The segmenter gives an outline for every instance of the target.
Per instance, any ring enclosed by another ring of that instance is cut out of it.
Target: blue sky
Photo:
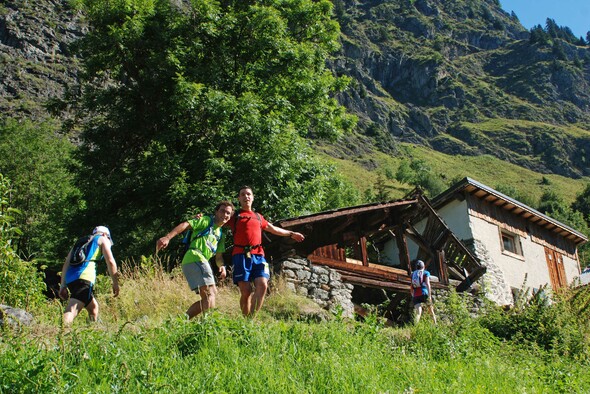
[[[560,26],[568,26],[576,36],[586,38],[586,34],[590,29],[590,0],[500,0],[502,8],[508,12],[514,11],[523,26],[528,29],[535,25],[539,24],[544,27],[547,18],[551,18]]]

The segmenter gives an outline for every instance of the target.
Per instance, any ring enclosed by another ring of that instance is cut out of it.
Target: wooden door
[[[563,287],[567,286],[567,281],[563,261],[563,256],[559,253],[555,251],[545,247],[545,252],[546,258],[551,284],[553,290],[557,290]]]

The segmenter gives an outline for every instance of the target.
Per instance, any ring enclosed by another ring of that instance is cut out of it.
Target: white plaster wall
[[[563,258],[564,266],[566,274],[567,283],[569,284],[573,283],[574,280],[580,276],[581,271],[577,260],[575,259],[570,258],[564,255]]]
[[[438,213],[445,223],[459,239],[470,239],[474,237],[471,232],[467,205],[466,201],[454,200],[438,211]],[[381,255],[383,262],[388,265],[399,265],[399,249],[395,240],[390,240],[385,245]],[[411,239],[407,237],[408,249],[411,260],[415,260],[418,254],[419,248]],[[426,225],[426,219],[415,225],[416,229],[421,233]]]
[[[393,266],[399,267],[400,266],[399,251],[397,244],[395,240],[391,239],[385,243],[383,250],[381,253],[382,264]],[[411,260],[415,259],[417,255],[418,248],[412,240],[406,237],[407,240],[410,257]],[[407,267],[401,267],[401,268],[405,269]]]
[[[437,212],[453,233],[460,239],[466,240],[473,238],[472,231],[470,227],[470,218],[466,200],[462,201],[454,200],[438,210]]]
[[[529,236],[519,236],[522,248],[523,256],[517,257],[508,253],[502,252],[502,248],[500,234],[498,226],[477,217],[471,216],[472,226],[474,234],[474,238],[480,241],[486,246],[491,258],[498,266],[502,271],[509,286],[519,289],[522,287],[526,275],[526,287],[535,289],[546,284],[550,285],[550,278],[546,260],[544,246],[533,242]],[[576,260],[563,256],[564,266],[568,283],[571,283],[579,273],[578,265]]]
[[[395,240],[390,240],[385,243],[383,249],[380,253],[381,263],[391,266],[399,266],[399,258],[398,249]]]

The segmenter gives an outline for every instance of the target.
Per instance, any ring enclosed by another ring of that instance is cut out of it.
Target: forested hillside
[[[527,32],[515,16],[505,13],[497,0],[297,1],[234,2],[192,1],[109,1],[6,0],[0,6],[0,104],[2,123],[0,170],[16,189],[14,203],[24,214],[16,221],[24,232],[18,243],[21,256],[54,258],[65,250],[72,237],[97,222],[109,224],[118,233],[127,257],[145,253],[162,227],[168,227],[190,211],[210,209],[217,199],[230,197],[237,186],[249,182],[260,192],[256,207],[274,219],[362,202],[398,198],[417,184],[434,195],[457,177],[473,176],[586,232],[588,190],[575,201],[590,177],[590,44],[551,20]]]

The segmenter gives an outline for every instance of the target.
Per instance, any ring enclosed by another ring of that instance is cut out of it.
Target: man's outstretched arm
[[[179,234],[180,234],[186,230],[190,225],[189,223],[185,221],[176,226],[175,228],[166,235],[158,240],[157,243],[156,247],[158,251],[161,249],[166,248],[168,245],[170,240]]]
[[[268,224],[268,225],[264,230],[273,234],[284,237],[289,237],[293,239],[298,242],[302,242],[305,238],[305,236],[301,233],[288,230],[275,226],[269,223]]]

